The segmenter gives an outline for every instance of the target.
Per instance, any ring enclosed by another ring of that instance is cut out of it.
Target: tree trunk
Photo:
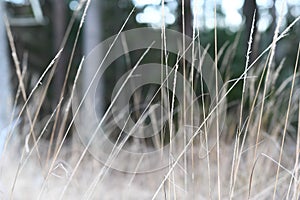
[[[65,1],[59,0],[54,0],[52,5],[53,5],[52,17],[53,23],[52,21],[53,27],[53,35],[54,51],[54,55],[57,53],[63,40],[64,33],[66,28],[67,10]],[[60,96],[62,89],[65,77],[67,65],[68,57],[66,53],[66,51],[64,51],[60,57],[56,70],[56,72],[54,78],[54,100],[53,102],[56,106],[60,99]]]
[[[192,37],[193,29],[192,19],[193,19],[191,8],[191,1],[189,0],[184,0],[184,31],[186,36]],[[182,0],[180,0],[179,3],[178,11],[179,21],[178,20],[179,30],[182,34],[183,32],[183,24],[182,7]]]
[[[246,31],[245,46],[245,55],[248,47],[248,43],[251,32],[253,17],[255,11],[256,13],[254,27],[254,31],[253,31],[251,51],[252,52],[250,56],[250,64],[252,63],[257,56],[258,50],[258,41],[256,41],[257,24],[258,16],[258,8],[256,2],[256,0],[245,0],[244,2],[243,9],[243,13],[246,19],[246,27],[245,33]]]
[[[2,87],[1,86],[0,95],[0,156],[1,156],[7,133],[8,133],[8,129],[4,129],[9,126],[9,122],[11,115],[11,93],[10,76],[9,63],[7,49],[7,41],[4,22],[3,20],[4,6],[3,1],[0,1],[0,83]]]
[[[54,56],[58,52],[60,47],[62,43],[65,32],[66,27],[67,11],[66,2],[61,0],[53,0],[52,18],[53,32],[53,38]],[[54,95],[51,102],[54,108],[60,100],[64,82],[66,77],[66,73],[68,61],[68,56],[66,50],[66,46],[60,57],[57,64],[56,71],[53,78],[53,86],[52,90]],[[56,143],[56,148],[61,141],[61,137],[60,132],[63,116],[62,112],[58,111],[56,114],[56,120],[54,124],[52,132],[50,136],[50,144]],[[51,148],[49,148],[48,155],[49,159]]]
[[[88,9],[86,18],[84,26],[84,34],[83,41],[84,55],[87,56],[93,48],[94,48],[101,42],[102,34],[102,26],[101,13],[102,1],[96,0],[92,0],[90,6]],[[104,88],[103,86],[104,82],[103,78],[101,78],[99,84],[98,82],[97,93],[98,91],[96,103],[97,103],[97,110],[98,116],[102,116],[105,103],[104,92]],[[94,72],[98,69],[93,69],[86,67],[84,67],[82,72],[83,74],[83,83],[84,87],[82,88],[88,88],[88,84],[89,85],[91,80],[94,75]]]

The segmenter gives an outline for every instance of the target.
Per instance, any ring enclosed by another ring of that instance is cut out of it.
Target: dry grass
[[[193,131],[185,130],[186,134],[178,136],[180,142],[170,143],[170,153],[161,152],[161,156],[167,158],[169,165],[160,170],[144,173],[128,173],[115,170],[109,167],[116,165],[124,169],[128,168],[133,169],[140,167],[131,162],[131,156],[123,157],[115,162],[120,152],[116,144],[105,165],[97,160],[88,152],[89,148],[83,145],[75,133],[69,140],[65,139],[71,131],[73,121],[68,122],[66,111],[62,122],[58,141],[55,145],[53,138],[49,141],[43,139],[43,134],[52,126],[51,121],[57,122],[59,114],[66,110],[69,111],[75,88],[80,75],[81,63],[70,96],[66,98],[62,93],[61,100],[54,111],[41,122],[36,122],[57,64],[61,50],[49,65],[27,97],[18,59],[9,27],[7,26],[12,51],[17,73],[22,97],[26,103],[22,107],[17,115],[19,118],[24,110],[29,124],[24,126],[28,134],[19,136],[15,127],[9,134],[0,165],[0,199],[187,199],[298,199],[300,190],[299,183],[299,141],[300,127],[299,90],[296,86],[298,75],[299,46],[293,74],[277,88],[273,88],[283,63],[276,70],[273,65],[277,42],[285,37],[288,32],[300,18],[295,19],[283,32],[279,33],[280,21],[277,25],[272,44],[261,53],[254,63],[249,63],[250,47],[253,40],[251,33],[244,73],[239,77],[226,82],[221,93],[216,95],[214,106],[208,112],[206,98],[202,97],[201,112],[203,119],[200,126],[194,127]],[[240,80],[244,82],[240,105],[227,113],[223,132],[219,131],[220,122],[218,117],[221,110],[220,105]],[[172,117],[176,110],[175,105],[175,96],[160,87],[162,99],[172,99],[168,109],[170,135],[174,134],[176,119]],[[120,144],[129,149],[150,150],[143,142],[133,140],[128,144],[126,138],[120,138]],[[87,1],[69,62],[72,63],[73,56],[90,1]],[[105,124],[108,134],[113,134],[112,130],[115,125],[106,122],[112,117],[110,112],[106,112],[99,125]],[[194,87],[198,83],[202,86],[202,79],[198,80],[183,67],[183,73]],[[173,68],[174,80],[172,87],[176,87],[177,73],[181,66],[179,60],[185,57],[184,53],[178,56],[178,60]],[[167,60],[165,27],[162,26],[162,39],[165,43],[162,47],[162,63]],[[150,167],[160,162],[161,157],[154,157],[138,164]],[[64,47],[78,11],[75,11],[68,28],[61,49]],[[185,125],[193,116],[193,106],[184,114],[183,121]],[[218,63],[218,55],[225,52],[218,50],[215,42],[215,64]],[[181,44],[185,48],[196,48],[198,44],[195,39],[191,45]],[[188,107],[192,100],[184,98],[184,108]],[[197,38],[198,30],[194,28],[192,37]],[[291,122],[298,120],[298,131]],[[245,103],[247,98],[250,105],[247,111]],[[151,45],[141,57],[140,62],[151,47]],[[90,142],[102,142],[93,137]],[[156,138],[158,148],[161,143],[160,138]],[[235,50],[234,44],[227,51]],[[38,85],[45,78],[43,86]],[[228,82],[233,82],[232,86],[228,87]],[[124,29],[126,21],[118,34]],[[256,78],[247,77],[248,73]],[[215,30],[215,41],[217,41],[217,34]],[[184,93],[188,89],[183,85]],[[54,154],[50,154],[54,145]],[[297,136],[287,134],[289,131]],[[212,125],[215,129],[207,129]],[[217,120],[211,120],[216,115]],[[139,66],[138,62],[133,69]],[[125,82],[130,78],[130,73]],[[115,102],[113,98],[111,105]]]

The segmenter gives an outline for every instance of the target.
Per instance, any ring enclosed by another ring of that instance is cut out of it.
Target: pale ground
[[[134,175],[136,174],[119,172],[115,170],[109,170],[102,181],[98,183],[94,193],[93,199],[117,200],[122,199],[151,199],[167,172],[168,168],[156,172]],[[156,199],[164,199],[171,192],[171,199],[187,199],[208,199],[208,180],[207,159],[199,159],[197,152],[194,152],[194,160],[188,159],[188,192],[184,192],[184,177],[183,162],[179,163],[171,174],[171,182],[167,181],[163,188],[160,192]],[[82,151],[82,146],[74,141],[71,149],[64,150],[55,166],[58,166],[50,175],[41,199],[58,199],[59,196],[67,181],[67,177],[71,172]],[[20,174],[17,180],[13,195],[13,199],[19,200],[28,199],[36,199],[41,189],[44,180],[43,176],[44,172],[36,158],[36,153],[33,154],[34,159],[30,159]],[[273,192],[275,176],[277,165],[264,156],[260,156],[255,166],[253,185],[251,195],[254,199],[269,199]],[[87,155],[80,166],[78,172],[75,176],[63,199],[82,199],[93,180],[103,167],[103,165],[96,161],[89,155]],[[10,197],[11,187],[16,173],[20,158],[20,147],[17,152],[15,147],[11,144],[11,148],[1,164],[1,179],[0,191],[1,199],[7,199]],[[248,193],[250,168],[252,160],[253,147],[249,146],[248,150],[243,154],[239,173],[238,174],[234,199],[245,199]],[[221,191],[223,199],[228,199],[230,180],[230,174],[233,150],[233,144],[223,143],[222,141],[220,154],[221,164]],[[259,152],[264,153],[278,161],[279,149],[279,143],[275,143],[273,139],[265,136],[263,141],[259,147]],[[211,175],[211,191],[213,199],[217,199],[217,169],[215,152],[215,148],[211,153],[210,159]],[[282,165],[292,171],[294,159],[295,142],[288,138]],[[282,197],[286,194],[291,176],[287,171],[281,170],[278,188],[278,194]],[[128,164],[130,160],[127,160],[120,164]],[[168,189],[169,183],[172,186],[170,192]],[[176,191],[174,196],[174,186]],[[187,153],[190,155],[191,151]]]

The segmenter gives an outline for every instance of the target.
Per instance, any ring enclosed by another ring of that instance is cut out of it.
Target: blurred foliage
[[[51,0],[44,0],[42,3],[43,12],[48,21],[47,25],[28,27],[13,27],[13,32],[18,52],[19,57],[22,57],[23,53],[29,51],[29,58],[28,63],[30,74],[41,74],[54,56],[58,49],[54,49],[53,42],[52,26],[53,20],[51,16],[53,9]],[[244,30],[240,32],[234,32],[228,27],[221,27],[217,29],[218,35],[218,48],[220,49],[225,43],[225,53],[235,40],[238,34],[241,35],[234,58],[230,64],[222,61],[227,58],[224,52],[219,61],[219,65],[224,79],[237,78],[243,72],[245,64],[245,56],[246,48],[244,45],[246,40]],[[131,0],[102,0],[102,7],[98,9],[102,16],[102,40],[118,33],[123,24],[134,6]],[[279,78],[280,82],[290,75],[294,65],[297,45],[294,45],[299,42],[300,28],[298,23],[290,32],[285,40],[278,43],[275,61],[276,67],[285,56],[286,61],[280,77]],[[112,63],[114,67],[106,72],[106,91],[111,93],[110,82],[115,82],[128,67],[124,56]],[[200,38],[203,47],[211,43],[209,54],[214,58],[214,30],[206,29],[201,31]],[[270,26],[264,33],[259,33],[260,38],[259,43],[259,52],[261,52],[272,42],[274,27]],[[30,15],[33,12],[27,7],[14,6],[13,4],[7,3],[7,10],[11,15],[26,14]],[[136,8],[135,12],[130,18],[125,26],[125,30],[150,25],[137,23],[135,16],[144,8]],[[65,51],[70,53],[80,18],[78,18],[67,44]],[[229,101],[239,99],[241,85],[238,85],[230,95]],[[78,66],[82,53],[82,40],[75,55],[74,66]],[[130,53],[131,66],[138,60],[140,54]],[[295,18],[289,11],[286,17],[287,24],[290,24]],[[179,30],[178,19],[174,24],[169,26],[168,28]],[[223,17],[222,9],[218,7],[218,15]],[[68,10],[67,17],[69,22],[72,11]],[[106,95],[108,105],[111,97]],[[64,3],[68,5],[70,1],[65,0]],[[70,73],[74,77],[74,70]],[[157,58],[157,53],[152,56]],[[227,66],[221,66],[224,62]],[[293,8],[288,9],[290,12]],[[75,70],[77,67],[73,67]]]

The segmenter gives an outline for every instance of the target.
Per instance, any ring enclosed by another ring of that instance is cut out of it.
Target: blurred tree
[[[88,56],[89,52],[94,48],[101,42],[102,34],[102,26],[103,28],[101,14],[102,6],[103,2],[101,1],[96,0],[92,0],[87,12],[86,18],[84,26],[83,46],[84,56]],[[97,105],[98,113],[100,116],[103,114],[104,104],[104,91],[103,93],[104,87],[104,83],[103,79],[100,79],[100,82],[96,84],[98,84],[97,90],[98,94],[97,95]],[[94,75],[94,72],[98,69],[91,69],[91,68],[87,66],[83,68],[83,81],[84,87],[82,88],[87,88],[90,83],[91,79]]]
[[[179,1],[178,12],[178,21],[179,31],[183,33],[184,32],[186,36],[192,37],[193,27],[192,20],[193,22],[193,15],[191,9],[191,1],[189,0],[181,0]],[[184,24],[184,28],[183,30],[183,26]],[[183,14],[184,12],[184,16]]]
[[[101,13],[101,29],[102,33],[101,36],[101,40],[104,40],[118,33],[125,21],[132,9],[133,5],[131,1],[125,0],[103,0],[101,4],[100,15]],[[112,87],[117,81],[124,73],[126,70],[131,69],[140,57],[141,54],[135,52],[129,55],[128,57],[124,55],[112,63],[110,67],[106,71],[104,75],[104,79],[105,91],[104,100],[105,104],[104,107],[104,111],[108,107],[111,101]],[[134,28],[142,26],[136,22],[134,15],[129,18],[123,30],[128,30]]]
[[[11,114],[11,93],[10,78],[9,63],[7,51],[7,42],[6,38],[5,27],[3,19],[3,15],[4,11],[3,1],[0,1],[0,55],[0,83],[2,87],[1,86],[0,97],[0,156],[3,147],[7,132],[8,131],[4,129],[9,125],[9,122]]]
[[[66,2],[61,0],[53,0],[52,20],[53,30],[53,39],[54,51],[54,55],[58,52],[60,47],[63,40],[64,35],[66,27],[67,13],[68,13],[67,6]],[[54,100],[55,98],[54,104],[56,105],[60,98],[60,96],[64,80],[68,61],[68,56],[66,53],[66,49],[62,54],[59,60],[57,67],[56,73],[54,77]]]
[[[246,0],[244,1],[243,10],[243,14],[245,17],[246,18],[245,23],[245,28],[246,36],[244,46],[245,46],[245,50],[244,51],[246,56],[246,52],[248,47],[248,43],[250,36],[251,32],[252,24],[254,13],[255,12],[255,20],[253,33],[252,38],[253,41],[251,46],[251,50],[252,52],[250,56],[250,63],[252,63],[257,56],[258,50],[258,43],[256,40],[257,25],[258,17],[258,8],[256,2],[256,0]]]

